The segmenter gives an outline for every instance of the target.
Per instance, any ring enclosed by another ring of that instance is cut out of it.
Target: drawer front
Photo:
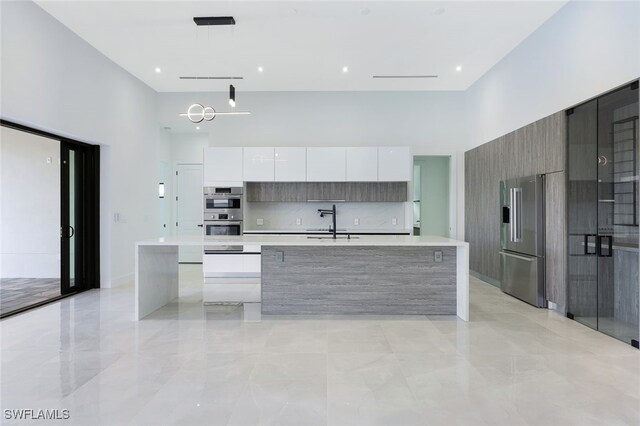
[[[260,276],[260,254],[205,254],[203,260],[203,272],[205,277],[253,277]]]

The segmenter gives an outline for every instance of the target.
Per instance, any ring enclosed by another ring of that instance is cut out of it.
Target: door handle
[[[597,241],[597,252],[598,256],[603,257],[612,257],[612,236],[606,235],[601,235],[603,236],[598,236]],[[602,243],[605,238],[607,241],[606,253],[604,252]]]
[[[521,211],[521,206],[522,192],[521,188],[513,188],[514,198],[514,204],[515,208],[514,215],[514,242],[521,242],[522,238]]]
[[[514,193],[513,188],[509,188],[510,193],[509,220],[509,222],[510,242],[514,242],[514,214],[515,210],[514,199]]]
[[[203,225],[204,224],[198,224],[197,227],[201,227],[202,229]]]
[[[585,234],[584,237],[584,255],[597,255],[598,253],[598,247],[597,249],[598,242],[597,235],[593,234]],[[592,252],[590,249],[591,239],[594,238],[593,243],[594,247]]]
[[[68,228],[70,229],[71,233],[67,238],[69,239],[73,237],[75,235],[75,231],[74,227],[69,225]]]
[[[529,261],[527,262],[532,262],[537,258],[535,257],[527,257],[510,253],[504,252],[505,251],[500,251],[499,254],[505,256],[516,258],[522,260]]]

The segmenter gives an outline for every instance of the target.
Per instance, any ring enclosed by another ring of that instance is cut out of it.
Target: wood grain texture
[[[561,171],[565,169],[566,136],[565,132],[566,118],[564,110],[500,137],[465,153],[465,238],[470,244],[470,269],[480,274],[496,280],[500,280],[500,261],[498,253],[500,245],[500,222],[499,181],[506,179]],[[551,224],[550,232],[567,232],[561,229],[557,230],[555,224]]]
[[[546,263],[545,282],[547,300],[557,304],[559,311],[566,312],[567,304],[566,255],[566,174],[562,172],[556,172],[545,175],[545,204],[546,208],[545,215],[545,259]]]
[[[247,201],[252,202],[305,202],[309,200],[344,200],[348,202],[407,202],[407,182],[248,182],[246,185]]]
[[[262,252],[262,314],[411,314],[456,315],[456,247],[351,247],[265,246]],[[434,262],[434,251],[443,251],[443,259],[441,263]],[[282,252],[284,261],[276,261],[276,252]]]

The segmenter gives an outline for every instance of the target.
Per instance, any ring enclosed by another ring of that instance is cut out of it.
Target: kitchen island
[[[178,297],[178,247],[194,246],[203,248],[219,246],[237,246],[261,248],[261,309],[263,314],[393,314],[455,315],[468,322],[469,302],[468,243],[447,238],[423,236],[364,236],[338,239],[301,236],[246,235],[211,237],[169,237],[136,243],[135,302],[135,319],[141,319]]]

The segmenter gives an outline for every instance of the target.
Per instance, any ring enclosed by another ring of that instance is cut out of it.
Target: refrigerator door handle
[[[529,261],[527,262],[532,262],[538,258],[534,257],[527,257],[515,254],[502,251],[500,251],[499,254],[505,256],[516,258],[522,260]]]
[[[509,199],[510,197],[509,206],[510,206],[509,211],[509,241],[512,242],[514,241],[514,214],[515,208],[514,203],[513,188],[509,188]]]
[[[521,212],[522,188],[513,188],[513,197],[515,209],[514,214],[514,229],[513,233],[514,235],[513,242],[521,242],[522,236]]]

